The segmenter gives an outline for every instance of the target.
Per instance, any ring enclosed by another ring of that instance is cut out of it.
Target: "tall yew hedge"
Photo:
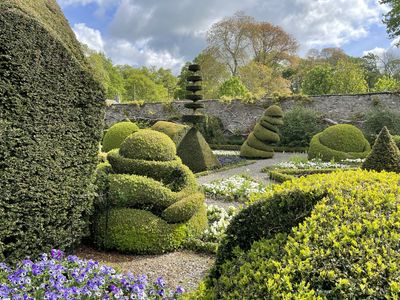
[[[99,141],[101,136],[103,117],[103,92],[98,83],[94,80],[74,35],[55,0],[1,0],[0,5],[0,259],[12,260],[29,255],[34,256],[53,247],[65,249],[71,248],[86,233],[87,217],[91,210],[94,191],[92,181],[92,175],[95,168]]]

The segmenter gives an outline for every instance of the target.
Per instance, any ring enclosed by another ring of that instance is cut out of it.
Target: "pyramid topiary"
[[[79,242],[80,238],[87,233],[88,216],[91,211],[94,193],[92,177],[97,162],[98,144],[101,138],[104,115],[104,94],[99,84],[94,79],[79,44],[55,0],[0,0],[0,7],[0,221],[0,262],[5,258],[12,260],[29,256],[34,257],[43,252],[49,252],[52,248],[69,249]]]
[[[195,128],[185,125],[163,121],[159,121],[152,126],[152,129],[165,133],[173,140],[177,148],[177,155],[181,158],[183,163],[189,167],[194,172],[200,172],[220,167],[220,163],[212,152],[210,147],[200,132]]]
[[[370,170],[395,172],[400,173],[400,152],[397,146],[389,132],[386,126],[383,127],[378,136],[369,155],[367,157],[362,166],[363,169]]]
[[[95,242],[100,246],[106,249],[114,249],[125,252],[140,253],[160,253],[176,249],[190,236],[200,235],[207,225],[207,220],[204,202],[204,194],[200,192],[193,174],[176,154],[176,148],[174,142],[165,134],[147,128],[134,133],[127,137],[118,149],[111,150],[107,156],[110,166],[99,168],[98,177],[103,178],[104,182],[98,186],[102,187],[101,196],[96,204],[97,211],[94,221],[93,229]]]
[[[115,124],[108,129],[103,138],[102,145],[102,151],[104,152],[108,152],[113,149],[118,148],[119,148],[121,144],[125,139],[126,137],[135,132],[139,130],[139,128],[135,123],[127,121],[123,121],[125,122],[120,122]]]
[[[276,105],[272,105],[265,111],[264,115],[256,125],[242,146],[241,145],[240,155],[244,157],[251,158],[269,158],[273,157],[273,145],[280,141],[278,125],[283,125],[283,113],[280,107]]]
[[[334,125],[327,128],[323,131],[315,135],[311,140],[308,155],[308,159],[319,158],[326,161],[334,160],[339,161],[347,159],[365,158],[369,153],[371,148],[369,143],[365,138],[362,132],[355,126],[347,124],[337,124],[339,125]]]

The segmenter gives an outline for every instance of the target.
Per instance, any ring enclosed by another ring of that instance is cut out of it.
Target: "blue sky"
[[[360,56],[369,51],[379,54],[393,48],[393,41],[388,39],[385,27],[381,22],[382,14],[387,11],[387,7],[380,5],[378,0],[204,0],[200,1],[188,0],[57,0],[64,12],[79,40],[94,49],[103,52],[117,64],[143,65],[169,68],[178,73],[183,63],[194,58],[206,45],[205,34],[211,25],[224,17],[231,16],[238,11],[242,11],[260,21],[266,21],[280,26],[295,37],[301,46],[299,53],[304,55],[309,48],[342,47],[349,55]]]

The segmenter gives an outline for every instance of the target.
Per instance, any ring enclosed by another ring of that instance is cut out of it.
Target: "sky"
[[[192,61],[206,46],[206,33],[212,24],[241,11],[259,21],[265,21],[280,26],[300,43],[299,55],[305,55],[310,48],[341,47],[348,55],[359,56],[372,52],[381,55],[386,51],[392,51],[395,43],[388,38],[385,25],[381,22],[383,14],[388,11],[387,7],[379,4],[379,0],[204,0],[200,1],[188,0],[57,0],[76,35],[79,41],[111,58],[114,64],[128,64],[136,67],[143,66],[153,66],[167,68],[178,74],[182,65],[187,61]]]

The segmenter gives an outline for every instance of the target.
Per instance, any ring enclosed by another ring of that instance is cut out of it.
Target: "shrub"
[[[104,248],[137,253],[160,253],[173,250],[182,245],[188,238],[201,234],[207,225],[206,212],[204,208],[204,194],[200,193],[193,174],[174,153],[176,149],[172,140],[163,133],[151,130],[141,130],[127,137],[119,149],[109,151],[107,158],[112,168],[104,166],[98,169],[99,200],[96,204],[96,214],[93,220],[93,234],[95,243]],[[151,158],[161,160],[145,160]],[[157,147],[152,146],[158,141]]]
[[[243,144],[240,151],[240,155],[244,157],[251,158],[271,158],[273,155],[273,150],[270,144],[276,144],[280,139],[277,125],[282,125],[283,112],[279,106],[273,105],[265,110],[264,115],[256,125],[251,133]]]
[[[378,105],[371,109],[367,112],[365,121],[363,126],[364,126],[365,133],[368,139],[372,144],[376,138],[376,137],[383,127],[386,126],[392,135],[400,135],[400,113],[394,110],[388,108],[381,105]]]
[[[340,124],[329,127],[322,132],[317,134],[312,138],[308,154],[308,159],[319,158],[325,161],[329,161],[333,159],[336,161],[355,158],[365,158],[370,151],[370,146],[363,134],[358,128],[352,125],[344,124]]]
[[[120,147],[125,138],[131,134],[139,130],[139,128],[135,123],[131,122],[119,122],[110,127],[107,131],[103,138],[102,145],[102,149],[104,152],[108,152],[113,149],[117,148],[121,148]]]
[[[321,120],[321,116],[315,111],[298,106],[287,112],[285,112],[284,119],[284,124],[280,128],[280,132],[281,138],[280,145],[283,145],[291,147],[308,147],[312,137],[323,129],[324,125],[323,125]]]
[[[326,175],[313,175],[276,186],[271,191],[257,197],[257,202],[244,210],[234,217],[226,232],[226,240],[218,253],[219,273],[214,272],[214,277],[209,278],[203,290],[199,291],[198,299],[309,299],[397,299],[400,295],[400,289],[398,284],[400,252],[398,245],[400,225],[400,213],[398,209],[400,202],[398,184],[400,177],[393,173],[359,171],[342,171]],[[227,244],[239,246],[241,249],[230,247],[228,252]],[[221,254],[230,260],[223,261]],[[277,207],[276,211],[268,208]],[[274,213],[266,215],[269,211]]]
[[[171,139],[166,135],[157,131],[149,129],[144,129],[130,135],[125,139],[121,145],[120,150],[120,154],[125,158],[146,160],[155,161],[169,161],[174,159],[176,155],[176,149],[175,145]]]
[[[400,172],[400,152],[396,144],[392,138],[387,128],[383,127],[376,140],[373,146],[371,153],[367,157],[362,166],[362,168],[368,170],[384,171]]]
[[[29,259],[26,259],[12,267],[3,263],[0,266],[0,276],[3,280],[0,289],[0,299],[110,299],[114,298],[123,299],[174,299],[183,293],[183,289],[179,286],[175,289],[171,289],[166,286],[164,280],[160,277],[154,282],[148,282],[146,275],[121,274],[117,272],[112,268],[92,260],[84,260],[72,255],[65,257],[62,251],[52,249],[50,256],[45,253],[41,254],[40,260],[33,261]]]
[[[92,175],[97,163],[98,144],[101,138],[104,109],[104,95],[99,84],[95,82],[74,35],[56,2],[57,1],[31,0],[24,1],[6,0],[0,2],[0,169],[0,259],[14,260],[29,255],[33,257],[54,247],[64,249],[72,247],[87,233],[87,219],[92,207],[94,192]]]

